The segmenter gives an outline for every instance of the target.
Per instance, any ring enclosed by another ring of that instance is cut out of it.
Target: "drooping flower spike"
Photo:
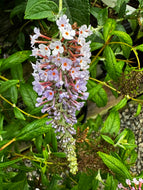
[[[68,161],[70,162],[69,166],[71,172],[75,174],[77,171],[77,162],[75,150],[75,140],[72,135],[77,134],[73,126],[77,122],[76,115],[76,110],[80,110],[84,104],[83,100],[87,100],[88,96],[86,85],[89,78],[89,71],[87,70],[89,67],[91,53],[90,52],[90,41],[86,42],[87,37],[92,34],[91,28],[84,25],[79,28],[77,27],[72,27],[66,15],[62,15],[56,22],[60,32],[59,39],[52,39],[47,36],[41,34],[38,28],[33,29],[35,34],[31,37],[32,56],[36,56],[37,60],[36,64],[32,64],[33,70],[34,68],[33,77],[34,77],[33,88],[38,94],[36,106],[44,105],[41,111],[43,113],[48,112],[49,116],[47,117],[52,118],[52,127],[54,128],[61,147],[66,152]],[[62,35],[62,39],[60,38]]]

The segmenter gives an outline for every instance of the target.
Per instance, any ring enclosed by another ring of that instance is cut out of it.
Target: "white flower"
[[[90,31],[91,25],[89,25],[88,29],[86,25],[82,25],[79,29],[79,36],[82,37],[86,38],[92,34],[92,33],[91,29]]]
[[[57,25],[59,29],[60,30],[64,28],[66,28],[69,23],[69,18],[68,20],[66,15],[64,15],[60,17],[56,22]]]
[[[62,43],[60,41],[56,41],[50,44],[50,49],[53,50],[52,53],[54,56],[58,55],[58,53],[63,53],[64,52],[64,48],[62,47]]]
[[[68,27],[62,29],[61,32],[63,37],[68,40],[72,40],[75,35],[75,30],[72,29],[70,25],[68,25]]]
[[[50,56],[51,52],[49,48],[47,48],[49,47],[43,44],[40,44],[39,47],[39,51],[41,55],[49,57],[47,56]]]

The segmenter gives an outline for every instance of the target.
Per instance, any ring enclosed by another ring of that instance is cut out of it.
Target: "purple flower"
[[[50,70],[47,72],[49,80],[51,81],[55,80],[53,81],[58,81],[59,79],[59,75],[58,70],[54,69],[55,70]]]
[[[72,61],[71,60],[67,58],[63,58],[61,61],[61,65],[62,63],[61,67],[63,71],[68,70],[66,71],[70,70],[72,63]]]
[[[47,90],[42,94],[48,99],[46,100],[51,101],[52,100],[54,96],[54,92],[51,90]]]

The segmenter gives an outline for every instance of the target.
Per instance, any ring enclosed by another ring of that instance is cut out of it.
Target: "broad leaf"
[[[14,113],[16,118],[18,119],[25,120],[25,118],[23,114],[15,107],[14,108]]]
[[[104,135],[101,135],[101,136],[104,140],[110,144],[114,145],[114,141],[108,136]]]
[[[135,49],[143,52],[143,44],[136,46]]]
[[[36,108],[35,107],[36,102],[37,94],[33,89],[32,86],[31,86],[28,84],[20,84],[20,92],[23,100],[25,104],[25,106],[26,104],[28,108],[32,109]]]
[[[124,107],[127,103],[127,98],[123,98],[117,105],[113,107],[111,111],[117,111]]]
[[[98,107],[102,107],[106,105],[107,103],[107,94],[100,84],[96,84],[96,83],[90,80],[89,79],[87,86],[89,94],[89,98],[87,99],[94,101]]]
[[[101,130],[102,133],[108,133],[112,135],[114,134],[118,135],[117,134],[120,128],[120,120],[119,113],[116,111],[112,112],[111,112],[107,118],[104,124],[104,126]]]
[[[118,36],[121,42],[126,43],[131,46],[132,46],[132,40],[130,36],[125,32],[121,31],[113,31],[113,35],[114,35]],[[121,45],[123,52],[124,55],[127,59],[129,57],[131,50],[131,48],[126,45],[122,45],[121,43]]]
[[[28,0],[27,7],[26,6],[25,17],[23,18],[28,19],[40,19],[47,18],[48,20],[55,21],[56,19],[56,14],[58,14],[58,8],[57,4],[52,1],[42,0]]]

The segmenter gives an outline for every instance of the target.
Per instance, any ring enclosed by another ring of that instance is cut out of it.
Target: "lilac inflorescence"
[[[69,22],[66,15],[61,16],[56,22],[63,38],[59,40],[52,39],[48,37],[41,34],[39,29],[37,28],[34,29],[35,35],[31,36],[32,56],[38,57],[36,64],[31,64],[34,70],[33,74],[34,78],[33,87],[40,97],[37,98],[37,102],[36,106],[41,106],[43,104],[42,113],[48,112],[50,117],[54,119],[56,127],[58,126],[58,122],[55,122],[64,118],[65,123],[73,125],[77,122],[76,115],[75,117],[76,110],[79,110],[83,107],[84,103],[82,100],[86,100],[88,98],[88,94],[86,85],[89,78],[89,71],[87,70],[89,67],[91,53],[90,52],[90,41],[86,42],[85,38],[92,34],[90,28],[85,25],[81,26],[80,28],[76,27],[73,29]],[[72,129],[68,129],[74,133],[76,132]]]
[[[75,150],[75,140],[72,135],[77,134],[73,126],[77,122],[76,115],[76,111],[81,109],[84,105],[84,100],[87,100],[89,94],[86,87],[87,81],[89,78],[89,71],[87,70],[89,67],[91,53],[90,50],[90,41],[86,42],[87,37],[92,34],[91,28],[84,25],[78,28],[76,24],[71,25],[66,15],[62,15],[56,22],[59,30],[60,31],[59,36],[60,39],[53,39],[40,33],[40,30],[37,28],[34,29],[34,34],[31,38],[32,56],[35,56],[37,59],[36,64],[31,64],[34,70],[33,75],[34,79],[33,83],[33,88],[37,93],[39,97],[37,99],[36,107],[43,106],[41,110],[42,113],[48,113],[48,118],[52,118],[52,126],[57,134],[57,138],[62,147],[67,154],[68,161],[70,162],[69,166],[71,169],[70,171],[75,174],[77,171],[77,162]]]
[[[142,188],[141,188],[143,183],[143,179],[141,177],[138,181],[135,177],[133,180],[134,181],[132,181],[128,179],[126,179],[126,184],[130,187],[125,187],[121,184],[122,183],[118,184],[118,188],[120,189],[127,190],[142,190]]]

